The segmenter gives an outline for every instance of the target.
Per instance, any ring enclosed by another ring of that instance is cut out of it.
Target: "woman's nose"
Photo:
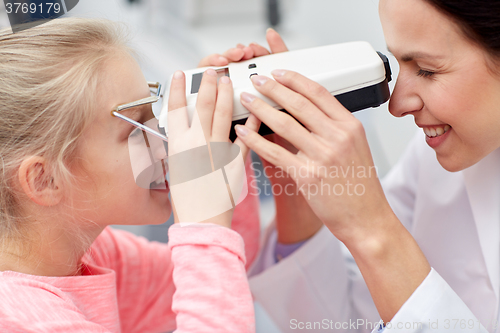
[[[407,77],[405,73],[400,72],[393,91],[389,104],[389,110],[392,115],[396,117],[401,117],[412,114],[419,111],[423,108],[424,104],[418,92],[414,79]]]

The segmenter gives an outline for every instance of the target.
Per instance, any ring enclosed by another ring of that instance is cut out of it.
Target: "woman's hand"
[[[236,132],[245,144],[266,160],[286,171],[295,182],[314,212],[340,241],[349,248],[361,271],[382,319],[386,322],[392,318],[429,273],[430,266],[414,239],[401,224],[389,206],[376,173],[364,130],[360,122],[331,95],[325,88],[295,72],[278,70],[273,72],[274,80],[261,76],[252,76],[256,89],[286,109],[292,116],[279,111],[252,95],[243,92],[241,99],[244,106],[276,132],[299,150],[296,154],[264,139],[253,130],[244,126],[237,126]],[[305,127],[298,123],[294,118],[301,122]]]
[[[267,55],[273,53],[279,53],[288,51],[287,47],[279,34],[271,28],[269,28],[266,33],[266,39],[270,48],[270,51],[256,43],[251,43],[247,46],[239,43],[236,48],[231,48],[222,54],[215,53],[203,58],[198,65],[198,67],[221,66],[225,66],[232,62],[236,62],[250,59],[261,56]]]
[[[320,229],[323,224],[312,211],[302,196],[298,193],[296,184],[274,166],[264,159],[262,159],[264,169],[271,183],[272,192],[281,193],[275,196],[276,214],[276,227],[278,234],[278,242],[285,244],[290,244],[306,240],[315,234]],[[203,59],[199,65],[200,67],[209,66],[224,66],[231,62],[246,60],[256,57],[288,51],[287,47],[280,35],[274,30],[270,28],[266,33],[266,38],[270,51],[255,43],[246,46],[239,44],[234,48],[228,50],[222,54],[213,54]],[[296,148],[282,138],[275,134],[266,135],[266,139],[279,145],[292,152],[296,152]]]
[[[392,213],[383,193],[373,162],[362,124],[331,95],[325,88],[295,72],[278,70],[273,72],[275,80],[260,76],[253,76],[252,80],[256,89],[264,95],[272,99],[287,110],[293,117],[275,109],[260,99],[246,93],[242,94],[241,102],[253,114],[299,150],[296,154],[266,140],[250,129],[238,125],[238,136],[254,151],[272,164],[284,169],[295,182],[315,213],[338,238],[345,242],[362,237],[376,227],[378,219],[384,219]],[[299,120],[305,127],[292,118]]]

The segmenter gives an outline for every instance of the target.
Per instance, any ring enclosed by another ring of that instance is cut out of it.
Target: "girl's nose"
[[[401,117],[412,114],[419,111],[423,108],[424,104],[416,89],[416,85],[415,81],[411,78],[407,77],[406,73],[400,72],[393,91],[389,104],[389,110],[392,115],[396,117]]]
[[[167,151],[163,141],[157,138],[153,138],[152,141],[150,138],[150,145],[154,160],[157,161],[168,158],[167,157]]]

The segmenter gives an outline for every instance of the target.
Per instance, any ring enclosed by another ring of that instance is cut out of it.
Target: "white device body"
[[[209,68],[215,69],[220,77],[226,75],[231,78],[234,90],[233,121],[246,118],[251,114],[240,102],[240,94],[245,91],[261,98],[274,107],[279,109],[283,108],[273,101],[260,94],[254,87],[250,78],[254,74],[262,75],[272,78],[271,71],[278,69],[292,70],[299,73],[323,86],[333,95],[337,95],[380,84],[386,79],[386,70],[382,59],[369,43],[360,41],[323,46],[262,56],[221,67],[210,67],[200,68],[184,71],[186,78],[186,94],[188,109],[191,120],[197,98],[197,93],[203,72]],[[166,84],[165,94],[168,98],[169,86],[170,81]]]

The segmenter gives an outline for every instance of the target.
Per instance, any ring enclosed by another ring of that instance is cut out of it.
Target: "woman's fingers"
[[[220,142],[227,142],[229,136],[231,125],[233,109],[233,89],[230,77],[224,76],[220,78],[218,87],[217,98],[213,120],[211,137],[211,141]]]
[[[242,44],[237,44],[236,48],[231,48],[222,54],[212,54],[204,58],[199,62],[198,67],[225,66],[231,62],[235,62],[265,55],[270,54],[268,50],[260,45],[252,42],[248,47]],[[271,53],[279,53],[289,51],[280,35],[276,31],[271,28],[269,28],[266,33],[266,39],[270,47]]]
[[[242,49],[237,47],[236,48],[232,48],[223,53],[223,56],[228,59],[229,62],[236,62],[244,59],[244,58],[248,52],[249,51],[245,51],[245,48]]]
[[[304,96],[331,118],[334,119],[351,119],[352,115],[345,107],[340,104],[337,99],[333,96],[323,87],[319,84],[293,71],[276,70],[272,72],[273,76],[277,82]],[[280,104],[284,107],[288,110],[287,106]]]
[[[255,57],[254,52],[254,50],[250,47],[248,46],[243,48],[244,54],[244,56],[240,59],[242,60],[246,60],[251,59]]]
[[[270,28],[266,31],[266,39],[269,45],[272,54],[273,53],[279,53],[288,51],[288,49],[286,45],[280,35],[274,29]]]
[[[315,133],[320,133],[325,131],[325,127],[330,126],[330,120],[328,116],[320,110],[307,98],[299,94],[271,79],[264,76],[252,76],[252,81],[255,87],[260,93],[276,102],[279,105],[290,113],[295,118],[304,125],[311,131]],[[334,97],[331,96],[328,91],[319,85],[314,87],[314,93],[322,98],[333,102]],[[265,119],[260,119],[269,126]]]
[[[262,100],[248,93],[241,93],[241,103],[253,114],[268,126],[276,133],[288,141],[298,149],[310,155],[315,156],[321,154],[322,144],[305,128],[289,115],[272,107]]]
[[[198,67],[221,66],[223,66],[228,65],[229,61],[225,56],[218,54],[212,54],[204,58],[199,62]]]
[[[269,55],[270,53],[266,48],[256,43],[252,43],[248,46],[252,48],[254,53],[254,57],[258,57],[266,55]]]
[[[273,29],[269,28],[266,33],[266,39],[269,45],[271,52],[259,44],[252,43],[248,46],[241,44],[237,44],[236,48],[231,48],[222,54],[212,54],[204,58],[199,62],[198,67],[225,66],[232,62],[236,62],[270,54],[271,53],[279,53],[289,51],[280,35]]]
[[[212,54],[204,58],[199,62],[198,67],[222,66],[226,66],[231,62],[235,62],[248,59],[254,57],[254,50],[250,47],[246,47],[242,44],[238,44],[237,48],[231,48],[226,51],[222,54]]]
[[[201,124],[205,137],[207,140],[210,138],[213,118],[217,97],[217,75],[216,71],[212,69],[209,69],[204,72],[202,80],[198,94],[196,104],[196,111],[200,120]]]
[[[245,123],[245,127],[249,129],[254,132],[258,132],[259,128],[260,128],[261,122],[258,118],[253,115],[250,115]],[[234,142],[234,144],[237,144],[240,148],[243,157],[246,158],[247,155],[250,149],[238,136]]]
[[[282,167],[284,171],[291,167],[298,170],[302,164],[301,160],[294,154],[293,154],[282,147],[265,139],[247,125],[237,125],[235,128],[238,138],[243,144],[257,153],[261,157],[270,163],[278,167]]]

